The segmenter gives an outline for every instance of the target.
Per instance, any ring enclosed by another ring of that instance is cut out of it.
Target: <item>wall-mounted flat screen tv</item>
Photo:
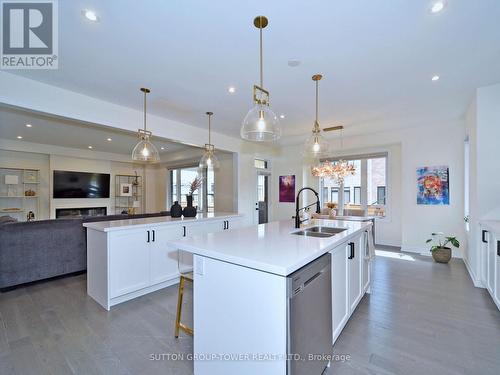
[[[93,173],[55,170],[53,173],[53,198],[109,198],[110,194],[110,174]]]

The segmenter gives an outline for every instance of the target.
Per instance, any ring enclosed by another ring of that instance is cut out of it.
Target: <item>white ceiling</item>
[[[205,110],[214,111],[213,129],[222,133],[238,137],[241,121],[251,105],[251,86],[258,81],[258,32],[251,23],[255,15],[267,15],[271,23],[264,32],[264,86],[270,90],[272,107],[278,113],[287,114],[282,123],[285,138],[305,134],[311,128],[314,115],[314,87],[311,77],[315,72],[325,75],[320,85],[320,121],[322,125],[345,124],[347,134],[365,133],[388,129],[449,121],[462,117],[477,87],[500,82],[500,0],[448,0],[448,6],[439,14],[429,14],[430,1],[368,1],[364,0],[338,1],[257,1],[203,0],[153,1],[124,0],[118,1],[59,1],[59,71],[21,71],[17,74],[133,108],[142,109],[142,98],[138,88],[145,85],[151,88],[149,107],[153,113],[206,129]],[[101,20],[97,23],[88,22],[81,14],[83,8],[94,8]],[[302,61],[298,67],[289,67],[287,61],[292,58]],[[229,86],[236,86],[236,93],[231,95],[226,91]],[[430,79],[435,73],[442,77],[436,83]]]
[[[10,140],[27,142],[88,150],[88,146],[92,146],[92,151],[96,151],[126,155],[131,155],[132,150],[138,140],[136,133],[121,131],[111,128],[62,119],[4,106],[0,106],[0,138]],[[162,160],[167,160],[170,154],[188,150],[199,150],[198,148],[173,142],[155,136],[152,141],[159,150]],[[26,123],[32,125],[30,128],[26,127]],[[23,137],[20,141],[17,136]],[[111,137],[111,141],[106,140]]]

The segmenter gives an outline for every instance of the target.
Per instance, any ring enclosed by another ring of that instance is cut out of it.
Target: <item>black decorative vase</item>
[[[182,216],[182,207],[179,205],[178,201],[175,201],[173,205],[172,205],[170,209],[170,213],[171,217],[176,218],[178,218]]]
[[[183,216],[186,217],[195,217],[197,214],[197,208],[195,207],[193,207],[193,199],[192,195],[186,195],[187,201],[187,205],[183,210]]]

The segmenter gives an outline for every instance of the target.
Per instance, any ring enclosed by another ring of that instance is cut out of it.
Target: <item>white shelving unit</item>
[[[38,218],[40,211],[39,193],[40,173],[39,169],[23,169],[0,167],[0,216],[7,215],[11,216],[21,221],[26,221],[29,213],[33,212],[35,221]]]

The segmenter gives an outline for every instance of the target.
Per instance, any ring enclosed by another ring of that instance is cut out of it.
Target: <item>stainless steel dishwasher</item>
[[[287,277],[287,291],[288,327],[287,342],[289,358],[287,362],[287,375],[321,375],[329,363],[328,356],[332,355],[332,304],[331,281],[331,254],[326,254],[303,267]]]

